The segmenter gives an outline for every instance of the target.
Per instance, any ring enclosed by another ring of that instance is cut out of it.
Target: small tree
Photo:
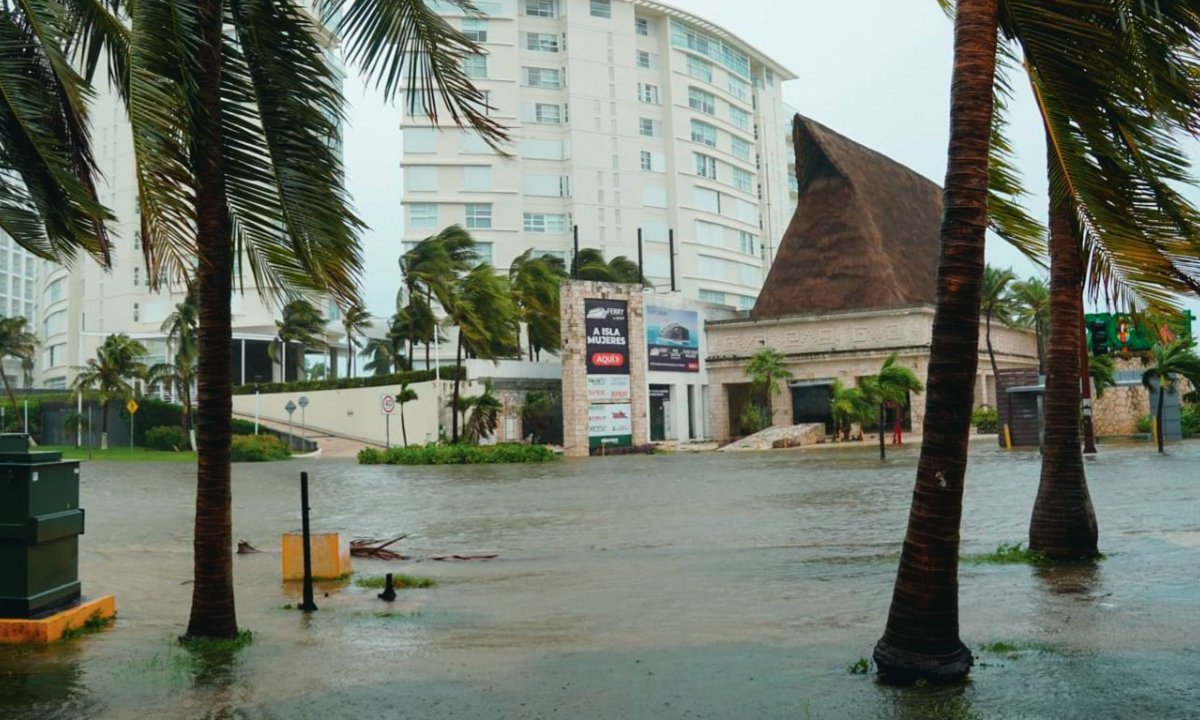
[[[13,408],[15,418],[19,413],[19,408],[3,365],[4,358],[9,356],[20,359],[24,363],[33,359],[38,344],[36,336],[28,330],[28,322],[27,318],[20,316],[0,318],[0,376]]]
[[[774,424],[773,397],[782,393],[777,381],[790,379],[793,375],[786,367],[784,363],[784,355],[772,349],[763,349],[751,357],[745,373],[751,378],[751,384],[756,390],[765,394],[767,406],[767,415],[765,426],[769,427]]]
[[[63,421],[64,432],[68,434],[76,434],[76,447],[80,446],[80,437],[82,433],[90,431],[90,423],[87,415],[77,412],[72,412],[65,417]]]
[[[1193,344],[1190,338],[1184,337],[1166,345],[1157,343],[1152,351],[1152,359],[1154,364],[1143,373],[1142,381],[1144,386],[1153,391],[1157,388],[1157,402],[1155,431],[1158,453],[1164,453],[1163,413],[1165,392],[1176,389],[1179,377],[1186,378],[1195,387],[1200,387],[1200,358],[1193,349]]]
[[[833,385],[830,403],[830,409],[835,428],[834,434],[835,440],[840,430],[843,441],[848,441],[850,437],[851,426],[855,422],[865,425],[870,419],[873,409],[873,405],[864,394],[862,388],[857,387],[845,388],[840,381],[835,381]]]
[[[499,417],[503,405],[493,393],[489,384],[482,395],[472,398],[470,415],[465,425],[465,434],[472,442],[477,444],[485,438],[494,435],[499,425]]]
[[[107,423],[109,402],[114,399],[125,399],[134,396],[135,389],[129,380],[144,379],[148,374],[143,359],[147,353],[143,345],[124,334],[114,334],[107,337],[94,358],[89,359],[86,365],[78,369],[74,389],[77,394],[93,388],[98,389],[101,405],[101,450],[108,449]]]
[[[418,394],[405,383],[402,383],[400,390],[395,396],[395,400],[400,410],[400,415],[403,445],[407,448],[407,437],[405,416],[404,409],[404,404],[418,399]]]
[[[272,360],[279,363],[281,367],[281,382],[288,382],[287,372],[288,368],[287,349],[289,344],[298,344],[302,352],[311,349],[325,350],[327,346],[324,336],[326,321],[322,314],[308,301],[301,299],[289,301],[283,308],[281,320],[276,321],[277,331],[277,338],[267,349]],[[295,365],[303,370],[304,364],[302,355],[301,361]]]
[[[893,353],[885,359],[879,374],[864,378],[860,386],[864,395],[873,405],[878,407],[879,428],[879,445],[881,462],[886,459],[884,434],[886,411],[889,406],[896,407],[897,440],[899,440],[900,413],[910,392],[922,392],[924,387],[911,369],[896,364],[897,354]]]

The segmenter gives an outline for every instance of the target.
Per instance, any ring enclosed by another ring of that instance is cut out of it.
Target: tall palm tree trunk
[[[1051,189],[1049,252],[1050,256],[1050,311],[1041,478],[1030,524],[1029,547],[1053,559],[1074,559],[1097,556],[1097,524],[1086,482],[1080,436],[1080,352],[1079,330],[1083,322],[1083,264],[1082,245],[1075,231],[1074,208],[1064,189],[1057,181],[1051,180]]]
[[[1165,384],[1160,376],[1157,402],[1155,432],[1158,453],[1165,453],[1164,444],[1163,419],[1164,409]]]
[[[400,418],[401,422],[402,436],[403,445],[406,449],[407,445],[407,437],[405,417],[404,407],[404,403],[400,403]]]
[[[1041,318],[1035,320],[1035,330],[1036,344],[1038,356],[1038,369],[1039,375],[1045,374],[1045,339],[1044,334],[1045,330]]]
[[[101,445],[100,450],[108,450],[108,410],[109,400],[104,398],[101,403]]]
[[[1092,390],[1089,361],[1089,352],[1087,347],[1085,326],[1083,320],[1083,309],[1081,300],[1079,315],[1080,323],[1078,327],[1080,385],[1084,409],[1082,420],[1083,454],[1096,454],[1095,433],[1093,421],[1093,409]]]
[[[945,186],[938,279],[938,298],[933,327],[927,388],[924,437],[905,540],[885,632],[875,648],[873,658],[882,673],[896,677],[930,677],[945,680],[963,679],[974,662],[971,653],[959,638],[957,577],[962,500],[978,354],[979,316],[987,222],[988,161],[997,42],[998,0],[961,0],[957,3],[949,153]]]
[[[463,349],[462,336],[462,331],[460,327],[458,334],[456,353],[456,370],[454,383],[452,411],[452,443],[456,445],[459,441],[459,414],[458,410],[460,398],[460,387],[462,371],[462,353]]]
[[[885,406],[882,402],[879,407],[879,416],[878,427],[880,459],[882,461],[886,460],[886,456],[884,436],[885,421],[886,413]]]
[[[998,375],[998,369],[994,353],[990,332],[991,328],[992,312],[990,306],[986,312],[985,331],[985,342],[992,374],[994,387],[999,388]]]
[[[191,612],[186,634],[190,637],[235,638],[238,632],[235,609],[232,562],[230,421],[232,383],[231,366],[232,338],[230,318],[232,254],[224,172],[221,92],[222,0],[202,0],[198,3],[199,81],[196,104],[192,107],[196,129],[192,157],[196,183],[199,330],[198,379],[198,456],[194,551],[194,580]]]

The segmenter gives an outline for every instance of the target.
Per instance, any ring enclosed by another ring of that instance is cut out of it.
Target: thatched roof
[[[934,304],[943,191],[937,184],[883,155],[853,141],[808,118],[796,114],[793,125],[799,196],[795,214],[779,245],[773,265],[751,315],[754,319],[831,311]]]

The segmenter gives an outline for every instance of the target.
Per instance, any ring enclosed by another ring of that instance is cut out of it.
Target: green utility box
[[[30,618],[68,604],[80,597],[80,584],[78,580],[78,536],[84,532],[84,512],[79,506],[79,461],[62,461],[61,453],[31,450],[29,436],[22,434],[0,434],[0,618]]]

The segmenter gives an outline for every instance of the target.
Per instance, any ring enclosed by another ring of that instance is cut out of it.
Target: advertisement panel
[[[597,449],[603,447],[627,447],[632,445],[632,406],[628,403],[617,403],[613,404],[589,404],[588,420],[589,449]]]
[[[585,299],[585,324],[587,355],[587,375],[629,375],[629,349],[627,303],[619,300]]]
[[[648,305],[646,309],[646,322],[648,357],[648,369],[652,371],[699,372],[701,367],[699,347],[699,314],[694,311],[660,307]]]
[[[620,402],[631,402],[630,376],[626,375],[592,375],[587,377],[587,399],[589,403]]]

